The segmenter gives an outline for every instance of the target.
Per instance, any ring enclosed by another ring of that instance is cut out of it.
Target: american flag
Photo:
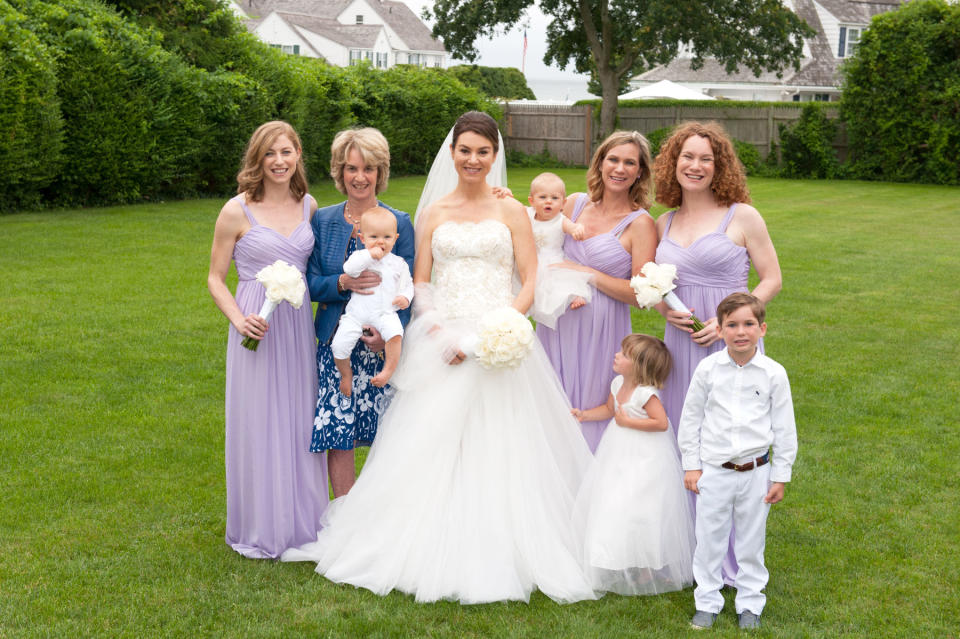
[[[523,35],[522,58],[522,65],[521,72],[525,74],[525,58],[528,46],[528,42],[527,33],[524,29]]]

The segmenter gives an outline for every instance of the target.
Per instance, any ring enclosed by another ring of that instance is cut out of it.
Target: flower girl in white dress
[[[528,214],[531,222],[537,251],[538,267],[534,301],[528,313],[539,324],[555,329],[557,319],[568,309],[580,308],[592,300],[591,274],[577,270],[565,268],[554,268],[550,265],[565,262],[563,246],[567,234],[576,240],[583,240],[585,232],[583,225],[574,222],[561,213],[566,199],[565,186],[561,178],[554,173],[544,172],[535,177],[530,186]]]
[[[574,525],[583,542],[585,566],[594,589],[627,595],[650,594],[679,590],[692,584],[692,560],[695,544],[689,501],[683,491],[683,475],[676,443],[657,390],[666,379],[672,364],[669,352],[661,340],[647,335],[632,334],[623,339],[621,350],[614,357],[613,369],[619,375],[611,382],[611,392],[606,403],[588,410],[571,409],[580,421],[612,418],[598,446],[594,461],[581,486],[574,511]]]

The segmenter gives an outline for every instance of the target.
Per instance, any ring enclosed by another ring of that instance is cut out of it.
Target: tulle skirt
[[[534,301],[529,312],[530,317],[538,323],[555,329],[557,319],[566,312],[575,297],[581,297],[589,303],[592,299],[593,287],[589,284],[593,274],[568,268],[551,268],[549,264],[541,264],[538,268]]]
[[[584,551],[584,563],[594,589],[628,595],[648,595],[678,590],[693,584],[692,563],[695,541],[689,504],[683,485],[679,456],[672,432],[645,432],[621,427],[612,421],[605,431],[596,452],[595,460],[584,480],[576,502],[574,524]]]
[[[433,323],[416,320],[408,326],[401,364],[391,383],[398,391],[391,399],[360,477],[349,494],[332,502],[316,542],[284,553],[284,561],[316,560],[318,572],[335,582],[348,583],[382,594],[394,589],[415,595],[417,601],[456,600],[465,603],[528,599],[535,588],[560,603],[595,598],[581,563],[582,551],[570,524],[576,494],[591,457],[554,372],[536,339],[533,351],[515,368],[485,370],[472,357],[456,367],[444,363],[443,352],[451,343],[431,331]]]

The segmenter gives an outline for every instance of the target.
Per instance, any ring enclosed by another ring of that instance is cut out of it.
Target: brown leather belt
[[[742,464],[736,464],[732,462],[726,462],[720,465],[723,468],[733,470],[739,472],[749,471],[766,464],[769,462],[770,453],[766,452],[763,456],[759,457],[752,461]]]

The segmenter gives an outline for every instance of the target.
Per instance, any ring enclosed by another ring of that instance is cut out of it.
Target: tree
[[[841,99],[841,117],[845,121],[851,152],[852,174],[858,178],[955,184],[960,184],[960,164],[957,160],[957,150],[960,145],[960,5],[939,0],[916,0],[898,9],[875,17],[859,43],[856,53],[844,67],[845,82]]]
[[[552,18],[547,31],[548,47],[543,61],[565,68],[571,62],[579,73],[593,73],[602,88],[601,133],[612,131],[616,123],[617,93],[621,80],[674,59],[684,45],[693,52],[692,68],[701,68],[706,57],[712,57],[723,63],[729,72],[737,70],[741,64],[758,75],[763,70],[779,70],[791,63],[798,68],[804,37],[814,35],[812,29],[778,0],[553,0],[436,0],[433,9],[424,11],[425,18],[435,20],[433,32],[456,57],[472,61],[478,53],[474,44],[477,37],[489,36],[521,22],[527,8],[537,3],[544,14]]]

